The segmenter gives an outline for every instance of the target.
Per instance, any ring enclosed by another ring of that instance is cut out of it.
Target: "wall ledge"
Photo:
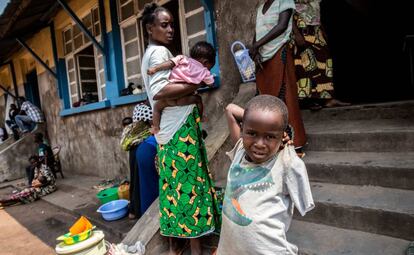
[[[108,108],[112,105],[111,104],[109,100],[105,100],[105,101],[98,102],[89,104],[74,108],[66,109],[60,111],[60,116],[62,117],[74,115],[82,113],[87,112]]]
[[[115,98],[110,99],[110,103],[112,107],[130,104],[139,102],[144,101],[147,99],[147,94],[145,93],[139,93],[141,94],[133,95],[123,96]]]

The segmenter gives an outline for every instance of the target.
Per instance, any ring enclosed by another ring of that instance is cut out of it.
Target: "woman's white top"
[[[146,91],[152,108],[154,107],[155,100],[153,100],[154,95],[161,91],[166,85],[170,83],[169,78],[171,70],[160,71],[152,75],[147,75],[148,68],[153,67],[166,61],[173,57],[170,51],[166,47],[152,44],[149,44],[142,59],[141,72],[145,86]],[[161,116],[160,129],[159,133],[155,135],[158,144],[167,144],[170,140],[185,122],[189,114],[192,112],[195,105],[189,105],[185,106],[165,107]]]

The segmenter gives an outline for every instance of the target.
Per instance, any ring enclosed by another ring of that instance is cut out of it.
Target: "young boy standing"
[[[227,185],[225,193],[221,234],[217,255],[244,255],[297,254],[298,248],[286,240],[286,233],[289,227],[295,206],[302,215],[314,208],[313,199],[305,166],[303,162],[296,154],[293,146],[287,146],[279,151],[282,141],[283,134],[288,122],[287,106],[279,99],[269,95],[262,95],[254,98],[248,102],[245,110],[232,104],[227,107],[226,111],[231,138],[235,146],[228,154],[232,162],[228,175]]]

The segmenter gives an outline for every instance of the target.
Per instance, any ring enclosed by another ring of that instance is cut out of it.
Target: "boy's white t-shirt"
[[[292,146],[287,146],[273,158],[261,164],[256,164],[249,162],[245,159],[246,154],[241,138],[231,152],[227,153],[232,162],[229,172],[223,207],[222,225],[218,250],[218,255],[272,255],[281,254],[286,255],[297,254],[297,247],[287,241],[286,234],[291,222],[294,206],[298,209],[302,216],[314,208],[314,204],[307,173],[304,163],[296,154]]]
[[[163,88],[170,83],[169,78],[171,70],[160,71],[152,75],[147,75],[148,68],[162,63],[169,60],[174,56],[171,53],[166,47],[152,44],[149,44],[143,57],[141,68],[141,72],[145,86],[146,91],[152,108],[153,110],[155,101],[153,97]],[[160,126],[160,131],[155,136],[158,144],[167,144],[175,134],[182,126],[191,112],[192,112],[195,105],[167,107],[162,111]]]

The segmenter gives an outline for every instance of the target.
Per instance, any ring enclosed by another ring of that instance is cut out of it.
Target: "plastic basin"
[[[104,219],[108,221],[112,221],[120,219],[126,216],[128,212],[128,207],[129,201],[124,199],[119,199],[121,200],[116,200],[112,201],[100,206],[96,212],[101,213],[101,214]]]
[[[75,235],[71,235],[71,233],[68,233],[64,235],[57,238],[57,240],[63,241],[66,245],[70,245],[81,242],[89,238],[92,232],[92,229],[88,229],[81,233]]]
[[[119,199],[118,194],[118,189],[117,187],[115,188],[109,188],[101,191],[96,195],[99,200],[100,200],[102,204],[105,204],[111,201],[117,200]]]

